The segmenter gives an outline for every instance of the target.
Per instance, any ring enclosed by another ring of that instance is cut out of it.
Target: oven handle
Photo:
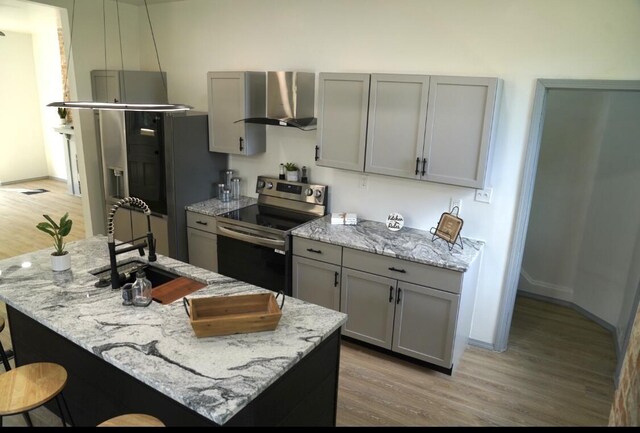
[[[219,234],[222,234],[234,239],[240,240],[259,245],[272,248],[280,249],[284,249],[285,245],[285,241],[266,238],[247,234],[218,225],[217,229]]]

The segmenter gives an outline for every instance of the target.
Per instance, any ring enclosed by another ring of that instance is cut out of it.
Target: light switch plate
[[[455,207],[458,207],[458,214],[460,214],[462,210],[462,200],[458,198],[455,198],[451,197],[450,201],[450,205],[449,212],[452,212]]]
[[[366,175],[362,175],[360,179],[359,186],[360,188],[365,190],[368,189],[368,176]]]
[[[492,189],[491,187],[480,190],[476,190],[475,201],[476,201],[489,204],[491,203],[492,193]]]

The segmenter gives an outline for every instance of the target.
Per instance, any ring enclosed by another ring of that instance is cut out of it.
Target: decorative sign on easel
[[[434,235],[432,241],[438,238],[440,238],[446,241],[451,251],[459,239],[459,247],[463,248],[462,240],[460,236],[460,232],[463,225],[463,220],[458,215],[459,209],[456,205],[449,213],[445,212],[441,215],[440,219],[436,228],[431,228],[430,232]]]
[[[387,228],[392,231],[397,231],[401,229],[404,225],[404,219],[402,215],[398,213],[393,212],[388,215],[386,223]]]

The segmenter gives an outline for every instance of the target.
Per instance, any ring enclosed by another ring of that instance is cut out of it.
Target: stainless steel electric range
[[[217,216],[217,229],[218,273],[249,283],[275,291],[284,291],[286,295],[291,296],[291,231],[299,226],[326,214],[328,186],[295,182],[260,175],[257,179],[256,189],[259,203]]]

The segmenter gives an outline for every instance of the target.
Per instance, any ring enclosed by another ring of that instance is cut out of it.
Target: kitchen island
[[[110,417],[132,412],[141,412],[156,416],[168,425],[334,425],[338,375],[340,326],[347,320],[344,314],[291,298],[286,299],[281,320],[274,331],[196,339],[180,299],[166,306],[154,302],[146,308],[123,306],[120,291],[93,287],[99,279],[92,274],[109,268],[106,237],[99,236],[69,244],[67,248],[72,255],[72,269],[54,273],[50,269],[50,250],[43,250],[0,261],[0,299],[6,303],[17,365],[40,361],[56,362],[64,365],[70,376],[64,392],[76,425],[96,425]],[[155,266],[207,283],[206,287],[188,297],[197,297],[264,292],[263,289],[159,255]],[[142,258],[132,252],[117,256],[119,263]]]

